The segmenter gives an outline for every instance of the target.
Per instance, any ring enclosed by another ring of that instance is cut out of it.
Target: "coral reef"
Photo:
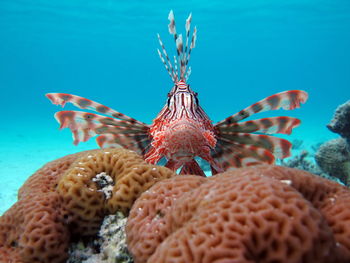
[[[315,158],[317,163],[324,172],[339,179],[348,186],[350,186],[350,101],[348,101],[337,108],[331,121],[327,126],[331,131],[339,134],[342,138],[331,140],[321,145],[317,151]]]
[[[349,153],[346,141],[342,138],[339,138],[328,141],[321,145],[316,153],[315,158],[317,163],[323,171],[330,175],[340,179],[345,185],[350,186],[350,153]]]
[[[344,184],[340,179],[329,174],[325,172],[319,167],[317,163],[315,163],[315,155],[314,151],[320,147],[316,145],[311,147],[311,154],[310,152],[306,150],[302,150],[297,154],[287,160],[285,160],[281,159],[279,164],[286,167],[294,168],[303,170],[322,177],[330,180],[335,181],[341,184]]]
[[[104,263],[132,263],[133,260],[127,249],[125,231],[125,227],[127,218],[121,213],[117,213],[116,215],[112,215],[106,216],[99,232],[99,238],[95,240],[86,246],[82,245],[81,243],[73,244],[71,250],[69,259],[66,263],[97,263],[95,262]]]
[[[172,171],[164,167],[149,165],[139,156],[131,151],[120,148],[89,151],[67,156],[47,164],[27,180],[18,193],[18,202],[7,211],[0,219],[0,263],[10,262],[19,263],[61,263],[66,261],[69,241],[74,235],[87,236],[96,234],[102,221],[106,214],[114,214],[117,210],[127,213],[136,198],[145,190],[161,179],[168,178],[175,175]],[[107,198],[105,189],[106,185],[113,185],[112,195]],[[113,184],[108,178],[113,178]]]
[[[74,162],[59,182],[57,190],[62,198],[66,211],[68,212],[69,222],[72,226],[72,231],[81,235],[91,236],[97,233],[103,219],[106,214],[113,214],[119,211],[127,214],[133,203],[140,194],[158,181],[176,175],[169,169],[164,167],[148,164],[143,160],[141,156],[132,151],[120,148],[103,150],[85,155]],[[110,176],[113,180],[112,196],[107,199],[103,191],[105,187],[98,183],[94,182],[97,175],[101,175],[101,173]]]
[[[319,142],[317,143],[316,143],[310,146],[311,149],[313,153],[316,153],[321,145],[323,144],[323,142]]]
[[[301,149],[302,146],[304,142],[302,141],[304,140],[299,139],[295,139],[291,142],[292,144],[292,149],[294,150]]]
[[[288,159],[289,160],[280,159],[280,164],[287,167],[300,169],[303,170],[316,174],[319,174],[320,171],[317,168],[307,157],[309,156],[309,152],[305,150],[301,150],[300,153]]]
[[[347,141],[348,145],[348,152],[350,149],[350,101],[347,101],[347,102],[339,106],[338,107],[335,112],[333,118],[329,124],[327,126],[331,131],[337,133],[341,136]]]
[[[94,243],[95,242],[88,242],[86,245],[86,242],[80,241],[78,242],[74,242],[70,245],[69,252],[69,257],[67,261],[64,263],[82,263],[89,262],[90,259],[95,259],[95,253],[99,253],[96,251],[96,247]]]
[[[335,262],[340,263],[350,262],[350,193],[349,189],[336,183],[297,169],[275,166],[257,166],[250,168],[243,168],[206,178],[195,176],[176,177],[159,182],[141,195],[131,209],[127,224],[127,237],[128,247],[136,262],[191,262],[195,263],[218,262],[235,262],[246,263],[259,262],[292,263]]]
[[[44,262],[57,263],[63,262],[67,258],[66,251],[68,248],[69,235],[68,230],[64,225],[64,216],[62,212],[60,200],[55,188],[58,181],[64,172],[68,169],[72,162],[80,156],[80,154],[76,154],[67,156],[49,163],[39,170],[28,179],[18,192],[18,200],[4,215],[0,217],[0,263]]]
[[[346,184],[343,182],[338,178],[323,171],[315,161],[315,151],[319,149],[321,142],[320,144],[316,144],[311,146],[311,154],[310,152],[306,150],[302,150],[297,154],[291,157],[286,160],[284,159],[280,159],[279,161],[279,165],[287,167],[300,169],[314,174],[330,180],[335,181],[341,184]]]

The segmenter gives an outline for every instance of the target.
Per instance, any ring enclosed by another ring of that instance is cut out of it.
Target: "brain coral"
[[[138,196],[158,181],[176,175],[170,169],[159,166],[147,164],[139,155],[132,151],[120,148],[118,149],[111,149],[99,150],[85,155],[78,159],[72,164],[70,169],[64,174],[58,185],[57,190],[63,200],[64,206],[68,214],[69,221],[72,226],[72,231],[79,233],[81,235],[91,235],[97,232],[103,219],[106,214],[111,214],[120,211],[126,214]],[[107,174],[113,181],[111,189],[111,198],[106,198],[101,188],[93,179],[96,175],[103,173]]]
[[[32,175],[20,189],[18,195],[18,200],[4,215],[0,217],[0,263],[45,262],[50,262],[54,263],[63,262],[67,258],[66,252],[68,248],[68,242],[69,236],[67,228],[64,225],[61,203],[58,195],[55,191],[55,186],[61,176],[68,168],[74,160],[80,156],[80,154],[75,154],[64,157],[49,163]]]
[[[115,213],[118,208],[125,213],[129,210],[133,202],[143,191],[162,178],[168,178],[176,174],[164,167],[158,167],[146,164],[140,157],[131,151],[119,148],[89,151],[67,156],[47,164],[28,179],[19,191],[18,196],[18,202],[7,211],[0,219],[0,263],[60,263],[65,262],[70,238],[72,233],[83,236],[94,234],[97,229],[103,216],[108,213]],[[111,179],[111,192],[109,196],[105,195],[98,182],[92,179],[98,174],[102,174]]]
[[[127,238],[129,249],[134,256],[136,262],[156,262],[231,263],[266,263],[277,263],[350,262],[350,191],[345,187],[301,170],[275,166],[259,166],[252,168],[243,168],[217,175],[210,178],[201,178],[196,176],[176,177],[158,183],[142,194],[131,209],[127,225]]]

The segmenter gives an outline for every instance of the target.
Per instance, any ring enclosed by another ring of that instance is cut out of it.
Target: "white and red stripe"
[[[81,111],[60,111],[54,115],[60,124],[60,128],[69,128],[73,134],[74,144],[86,141],[95,136],[99,147],[117,147],[122,146],[143,155],[146,161],[155,165],[164,156],[167,160],[166,166],[174,170],[181,168],[181,173],[192,173],[204,176],[204,173],[194,158],[200,157],[209,163],[213,174],[232,168],[262,164],[273,164],[276,158],[284,158],[290,156],[291,143],[287,140],[260,133],[273,134],[277,133],[288,134],[301,123],[299,119],[283,116],[238,122],[252,115],[264,111],[282,109],[291,110],[297,108],[306,101],[308,96],[306,92],[299,90],[294,90],[278,93],[261,100],[221,121],[214,125],[199,104],[197,93],[193,92],[187,82],[191,69],[188,64],[192,50],[195,46],[197,35],[197,28],[193,29],[192,37],[190,41],[191,22],[192,18],[191,13],[185,23],[186,35],[185,45],[181,34],[177,34],[174,15],[172,10],[169,15],[169,32],[173,35],[176,46],[176,54],[172,63],[159,34],[158,39],[161,48],[158,52],[159,56],[172,80],[174,85],[168,96],[166,104],[154,120],[152,125],[148,125],[99,103],[79,96],[62,93],[50,93],[46,95],[52,103],[64,107],[66,103],[71,103],[80,109],[93,111],[100,114]]]

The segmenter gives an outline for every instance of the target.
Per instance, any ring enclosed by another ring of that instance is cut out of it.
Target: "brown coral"
[[[57,188],[60,195],[63,199],[64,207],[68,211],[71,224],[73,224],[72,230],[83,235],[91,235],[97,232],[104,216],[119,211],[127,213],[138,196],[158,181],[164,179],[169,178],[175,175],[170,169],[163,167],[148,164],[135,152],[124,149],[108,149],[97,151],[86,155],[76,160],[62,178]],[[97,174],[104,173],[112,178],[114,182],[113,186],[111,190],[112,194],[110,198],[106,199],[98,184],[93,181]]]
[[[243,168],[217,175],[210,178],[200,178],[195,176],[177,177],[160,182],[141,195],[134,205],[130,213],[127,226],[127,234],[129,249],[137,262],[191,262],[195,263],[218,262],[238,262],[242,263],[265,262],[283,263],[350,262],[350,193],[348,189],[335,183],[303,171],[290,168],[273,166],[259,166],[252,168]]]
[[[67,156],[47,164],[27,180],[18,193],[18,202],[7,211],[0,219],[0,263],[60,263],[65,262],[67,255],[68,243],[72,233],[83,235],[94,234],[104,215],[108,213],[114,213],[118,209],[126,213],[138,195],[160,179],[170,177],[175,174],[167,168],[148,165],[137,154],[121,148],[89,151]],[[102,172],[108,173],[114,180],[111,198],[107,200],[98,185],[92,180],[95,175]]]

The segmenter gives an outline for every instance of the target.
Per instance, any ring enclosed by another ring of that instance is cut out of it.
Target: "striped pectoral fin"
[[[60,123],[60,129],[73,126],[78,123],[82,123],[89,126],[94,128],[97,125],[105,125],[112,126],[116,127],[121,130],[136,132],[148,132],[150,126],[146,125],[140,126],[135,126],[126,121],[119,120],[112,118],[92,113],[79,111],[59,111],[55,115],[56,120]]]
[[[227,133],[218,135],[218,140],[223,144],[229,144],[233,143],[251,146],[254,146],[265,149],[272,153],[276,158],[285,158],[290,156],[291,143],[287,140],[280,138],[272,136],[260,134],[238,133]],[[220,145],[219,141],[216,145]]]
[[[119,112],[104,105],[82,97],[70,94],[62,93],[47,93],[46,96],[52,103],[56,105],[60,105],[64,107],[66,103],[71,103],[77,107],[83,109],[90,110],[107,115],[107,116],[111,116],[118,119],[126,121],[135,126],[142,126],[146,124]]]
[[[275,94],[264,99],[256,103],[252,104],[252,105],[225,119],[219,122],[214,126],[218,126],[216,127],[231,125],[229,124],[235,123],[252,115],[256,113],[263,112],[270,110],[277,110],[279,109],[292,110],[296,108],[299,108],[301,103],[305,103],[309,95],[305,91],[299,90],[291,90]]]
[[[218,125],[217,130],[220,134],[231,133],[237,133],[241,132],[246,133],[258,132],[270,134],[282,133],[283,134],[290,134],[295,127],[299,126],[301,120],[291,117],[281,116],[279,117],[271,117],[248,121],[237,123],[233,123],[225,125],[219,126]]]
[[[76,111],[60,111],[55,114],[56,119],[60,124],[60,128],[69,128],[72,132],[75,146],[80,142],[83,142],[99,134],[112,134],[123,135],[131,140],[136,136],[148,136],[149,127],[145,126],[142,128],[132,126],[128,122],[124,121],[116,120],[112,118],[107,117],[91,113]]]
[[[86,121],[79,118],[81,114],[86,114],[84,113],[73,111],[60,111],[55,114],[56,121],[57,120],[60,124],[60,129],[67,128],[71,130],[73,137],[74,142],[73,140],[74,145],[80,144],[78,143],[80,142],[84,142],[88,140],[96,135],[95,128],[96,124],[91,121],[88,121],[88,116]]]
[[[150,146],[150,140],[147,134],[104,134],[97,137],[96,140],[98,144],[101,148],[116,147],[121,146],[125,148],[136,152],[139,154],[144,154]]]
[[[219,139],[216,147],[212,154],[213,159],[222,167],[225,171],[230,168],[237,168],[250,166],[262,164],[274,164],[275,158],[272,152],[264,148],[253,145],[241,144],[227,141]]]

